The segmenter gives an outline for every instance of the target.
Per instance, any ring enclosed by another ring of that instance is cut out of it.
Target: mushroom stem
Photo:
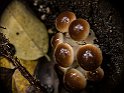
[[[65,67],[67,68],[60,66],[58,66],[59,70],[61,70],[63,73],[64,75],[66,72],[70,67]]]

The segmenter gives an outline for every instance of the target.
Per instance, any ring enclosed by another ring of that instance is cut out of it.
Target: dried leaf
[[[26,93],[27,86],[28,88],[30,86],[30,84],[27,80],[27,79],[24,78],[19,71],[20,70],[16,70],[14,74],[13,75],[13,81],[14,83],[13,88],[13,92],[17,91],[17,93]],[[21,60],[20,58],[20,62],[29,72],[29,74],[30,72],[32,76],[34,73],[35,68],[38,62],[39,61],[33,61]],[[14,89],[14,87],[15,87],[15,88]]]
[[[14,71],[16,72],[10,73],[11,69],[13,69],[14,68],[12,64],[11,65],[11,61],[10,63],[6,58],[2,58],[1,56],[0,61],[0,80],[3,80],[1,81],[5,80],[4,83],[6,80],[6,83],[4,84],[5,86],[7,82],[9,84],[10,82],[9,78],[11,77],[8,75],[12,75],[10,76],[14,75],[13,76],[11,79],[12,81],[11,85],[12,83],[12,87],[10,88],[12,88],[12,92],[15,93],[26,93],[27,86],[28,88],[30,85],[28,81],[27,82],[27,78],[26,80],[19,71],[18,69],[16,70]],[[28,60],[30,61],[19,59],[21,64],[29,71],[29,74],[30,72],[32,76],[34,73],[34,71],[37,65],[38,61],[36,60],[37,61],[32,61]],[[0,85],[1,87],[1,82]]]
[[[0,22],[2,26],[6,27],[8,29],[1,29],[2,31],[10,41],[15,47],[16,51],[16,56],[25,60],[35,60],[43,56],[47,53],[48,49],[48,35],[47,30],[44,24],[35,16],[33,14],[29,9],[27,9],[26,5],[21,2],[17,0],[14,0],[6,9],[3,14],[1,18],[1,22]]]
[[[10,63],[6,58],[0,57],[0,67],[3,67],[11,69],[11,64]]]

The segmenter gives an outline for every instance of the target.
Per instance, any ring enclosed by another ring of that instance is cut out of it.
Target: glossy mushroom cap
[[[62,44],[58,44],[57,48],[56,48],[54,53],[55,59],[58,64],[63,67],[67,67],[71,65],[72,65],[74,58],[74,53],[73,49],[69,44],[65,43],[60,43]]]
[[[81,67],[86,70],[89,71],[90,71],[97,69],[102,63],[102,58],[103,60],[102,55],[102,53],[100,49],[101,48],[99,48],[94,45],[90,44],[86,44],[86,45],[81,46],[78,51],[77,54],[77,60]]]
[[[76,20],[75,20],[70,24],[69,29],[69,34],[71,38],[77,41],[84,40],[88,37],[90,29],[90,25],[89,24],[86,20],[80,18]]]
[[[87,82],[85,76],[79,71],[73,68],[69,69],[68,69],[65,74],[63,80],[65,87],[70,90],[75,91],[80,91],[86,87]]]
[[[60,13],[56,19],[55,21],[55,25],[57,30],[63,33],[66,32],[68,32],[68,29],[71,22],[76,19],[76,16],[73,12],[67,11]]]
[[[102,79],[104,77],[104,73],[103,69],[99,67],[100,68],[95,69],[97,70],[89,71],[87,72],[87,76],[88,80],[94,81],[98,81]]]
[[[51,44],[54,49],[58,44],[63,43],[64,39],[63,41],[64,38],[62,33],[56,33],[52,38],[51,40]]]

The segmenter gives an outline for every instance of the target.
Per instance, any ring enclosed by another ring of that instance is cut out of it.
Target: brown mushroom
[[[67,70],[65,74],[63,80],[63,84],[64,82],[65,88],[67,88],[68,90],[75,91],[79,91],[83,90],[86,86],[87,82],[85,76],[79,71],[73,68],[71,68]]]
[[[67,11],[60,13],[56,19],[55,21],[55,25],[57,30],[63,33],[66,32],[68,32],[68,29],[71,22],[76,19],[76,16],[73,12]]]
[[[104,72],[102,68],[100,67],[96,68],[98,69],[92,71],[88,71],[86,75],[88,80],[94,81],[98,81],[102,79],[104,76]]]
[[[80,18],[76,20],[75,20],[70,24],[69,29],[69,34],[71,38],[77,41],[84,40],[88,37],[90,31],[90,27],[89,23],[85,20],[81,18]]]
[[[63,67],[67,67],[71,65],[72,65],[74,58],[74,53],[73,49],[69,44],[65,43],[62,43],[58,44],[58,45],[55,50],[54,55],[56,61],[59,65]]]
[[[54,49],[58,44],[63,43],[63,38],[64,40],[63,35],[62,33],[57,33],[52,37],[51,42],[51,44]]]
[[[81,46],[78,51],[77,54],[77,60],[80,66],[84,69],[88,71],[91,71],[97,69],[102,63],[102,58],[103,60],[102,55],[102,53],[100,49],[101,48],[99,48],[92,44],[87,44],[82,46]]]

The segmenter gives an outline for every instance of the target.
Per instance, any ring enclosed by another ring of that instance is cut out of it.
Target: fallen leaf
[[[25,79],[19,71],[18,69],[14,71],[16,72],[13,74],[13,93],[16,91],[18,92],[16,93],[26,93],[27,88],[31,85],[30,84],[27,80],[28,79]],[[30,61],[19,59],[21,64],[28,70],[31,75],[33,75],[37,64],[39,62],[37,61]]]
[[[2,31],[5,35],[15,47],[16,51],[16,53],[15,55],[19,58],[26,60],[35,60],[43,56],[47,53],[48,49],[48,35],[47,30],[44,24],[34,15],[33,14],[30,9],[27,8],[26,5],[18,0],[15,0],[11,2],[5,10],[2,15],[0,23],[3,26],[7,28],[5,29],[1,29]]]

